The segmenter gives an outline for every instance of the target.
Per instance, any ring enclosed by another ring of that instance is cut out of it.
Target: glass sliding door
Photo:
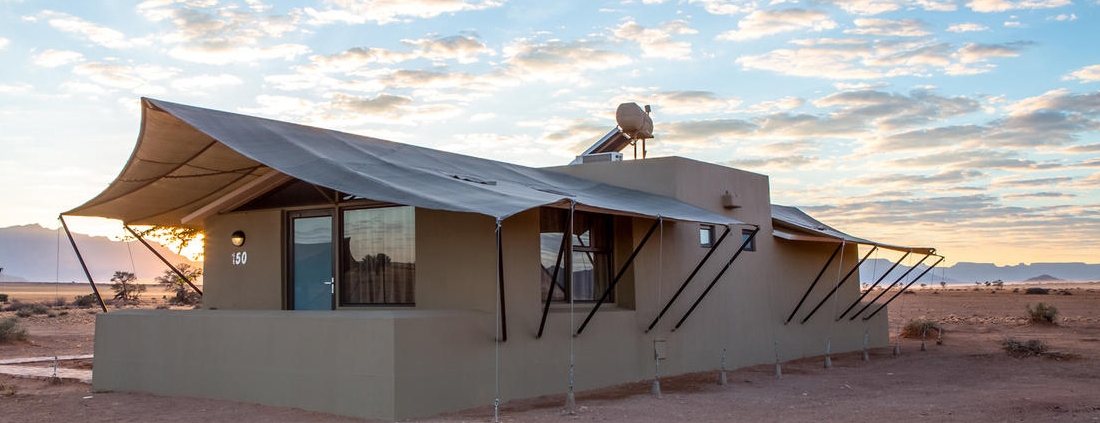
[[[296,212],[290,215],[290,243],[291,251],[289,289],[290,299],[289,304],[293,310],[332,310],[334,291],[333,266],[333,215],[327,211],[317,211],[313,212]]]

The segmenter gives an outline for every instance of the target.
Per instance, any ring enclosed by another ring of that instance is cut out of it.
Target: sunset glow
[[[1008,264],[1042,262],[1100,262],[1100,52],[1100,2],[1044,0],[761,2],[729,0],[654,0],[595,3],[579,1],[527,2],[496,0],[339,0],[299,2],[160,0],[137,2],[0,2],[0,198],[0,227],[36,223],[55,229],[57,216],[100,193],[122,169],[138,137],[141,96],[311,125],[531,166],[564,165],[614,126],[614,108],[623,101],[651,105],[656,138],[647,142],[649,157],[677,155],[770,175],[773,202],[796,207],[851,235],[894,244],[934,246],[950,260]],[[120,237],[119,222],[73,221],[73,231]]]

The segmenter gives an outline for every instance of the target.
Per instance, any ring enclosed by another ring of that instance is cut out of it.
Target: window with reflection
[[[574,212],[574,229],[572,234],[566,239],[569,210],[543,207],[540,211],[541,279],[541,291],[543,301],[552,293],[551,299],[555,301],[568,301],[571,294],[574,301],[596,301],[608,287],[612,278],[612,216],[579,211]],[[565,270],[565,249],[562,241],[573,243],[573,282],[571,287],[566,283]],[[607,300],[614,301],[614,292]]]
[[[341,305],[412,305],[415,301],[415,208],[408,206],[344,210],[342,214],[340,270],[341,274],[339,296]]]

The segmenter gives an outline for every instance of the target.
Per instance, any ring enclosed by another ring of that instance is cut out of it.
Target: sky
[[[951,262],[1100,262],[1100,31],[1100,0],[876,0],[828,1],[644,0],[640,1],[344,0],[280,2],[256,0],[44,1],[0,0],[0,227],[29,224],[57,227],[57,215],[95,196],[115,178],[133,150],[140,124],[140,96],[322,127],[531,166],[563,165],[615,126],[614,110],[623,101],[652,105],[655,138],[647,143],[650,156],[681,156],[770,175],[773,203],[796,206],[846,233],[887,243],[936,247]],[[77,220],[73,231],[120,236],[120,225]]]

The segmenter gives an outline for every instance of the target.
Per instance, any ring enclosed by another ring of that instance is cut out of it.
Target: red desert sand
[[[951,287],[947,290],[926,288],[899,297],[889,308],[892,340],[905,323],[921,317],[940,323],[945,330],[942,346],[930,335],[922,352],[920,338],[901,338],[900,357],[893,357],[893,348],[873,349],[867,363],[860,352],[833,355],[831,369],[824,369],[824,356],[782,362],[782,378],[776,378],[774,363],[727,372],[728,386],[719,386],[717,371],[661,379],[662,398],[650,394],[651,380],[576,394],[577,407],[572,414],[562,410],[565,394],[503,403],[498,420],[505,422],[717,422],[740,421],[825,422],[877,421],[996,422],[1100,422],[1100,283],[1044,284],[1050,295],[1026,295],[1026,285],[1006,285],[1002,291],[991,287]],[[300,410],[204,399],[167,397],[130,393],[93,393],[88,385],[72,382],[53,384],[46,381],[0,376],[0,422],[59,422],[357,422],[362,420]],[[56,317],[34,315],[18,319],[28,333],[27,342],[0,343],[0,358],[87,354],[93,351],[94,309],[56,310]],[[421,420],[427,422],[492,422],[493,407],[487,406]],[[1023,358],[1008,355],[1002,345],[1007,339],[1044,342],[1048,352]],[[1041,302],[1058,308],[1056,325],[1029,323],[1025,307]],[[75,368],[90,368],[92,360],[62,363]],[[1,312],[0,319],[12,317],[15,312]]]

